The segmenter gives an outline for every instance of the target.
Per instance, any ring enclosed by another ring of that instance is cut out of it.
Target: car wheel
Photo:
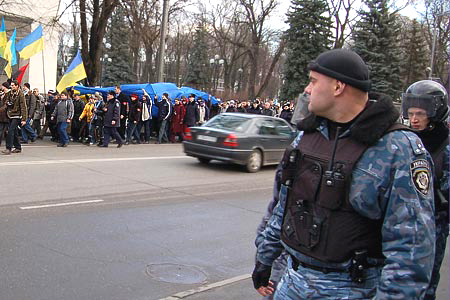
[[[210,161],[210,159],[206,158],[197,157],[197,159],[198,159],[200,163],[204,164],[208,164]]]
[[[262,165],[262,155],[260,151],[258,150],[254,150],[247,159],[246,170],[251,173],[254,173],[259,171]]]

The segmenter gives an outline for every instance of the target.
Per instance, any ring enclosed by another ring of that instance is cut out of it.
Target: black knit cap
[[[370,89],[371,85],[369,78],[369,71],[367,66],[359,55],[352,51],[344,49],[334,49],[322,53],[313,61],[308,65],[308,69],[325,75],[331,77],[348,84],[367,93]]]

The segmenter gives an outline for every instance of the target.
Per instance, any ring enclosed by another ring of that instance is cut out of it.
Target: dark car
[[[261,115],[234,113],[223,113],[216,116],[203,125],[198,127],[192,127],[187,129],[183,145],[185,153],[190,156],[197,157],[201,163],[207,163],[211,160],[216,160],[228,162],[245,166],[248,172],[258,172],[262,166],[279,163],[285,150],[290,144],[295,137],[296,131],[283,119]]]

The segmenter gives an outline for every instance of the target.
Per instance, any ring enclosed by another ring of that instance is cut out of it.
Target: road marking
[[[149,160],[153,160],[176,159],[192,159],[192,157],[184,156],[168,156],[166,157],[139,157],[117,158],[110,158],[88,159],[83,159],[61,160],[51,160],[29,161],[7,162],[0,163],[0,166],[14,166],[35,165],[42,165],[59,164],[82,163],[106,162],[126,161]]]
[[[251,274],[245,274],[243,275],[242,275],[231,278],[221,281],[201,286],[197,288],[192,289],[177,293],[168,297],[159,299],[160,300],[177,300],[186,298],[195,294],[207,291],[216,288],[231,284],[240,281],[245,280],[251,278]]]
[[[28,206],[20,207],[20,209],[25,210],[31,209],[35,209],[46,208],[63,206],[76,205],[82,204],[95,203],[104,202],[104,200],[99,199],[97,200],[80,201],[74,202],[56,203],[52,204],[42,205],[32,206]]]

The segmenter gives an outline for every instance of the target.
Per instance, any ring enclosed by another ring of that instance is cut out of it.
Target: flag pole
[[[42,56],[42,62],[43,76],[44,84],[43,82],[44,89],[43,93],[45,96],[47,91],[46,90],[45,80],[46,82],[45,77],[45,68],[44,57],[44,53],[43,48],[41,52]]]

